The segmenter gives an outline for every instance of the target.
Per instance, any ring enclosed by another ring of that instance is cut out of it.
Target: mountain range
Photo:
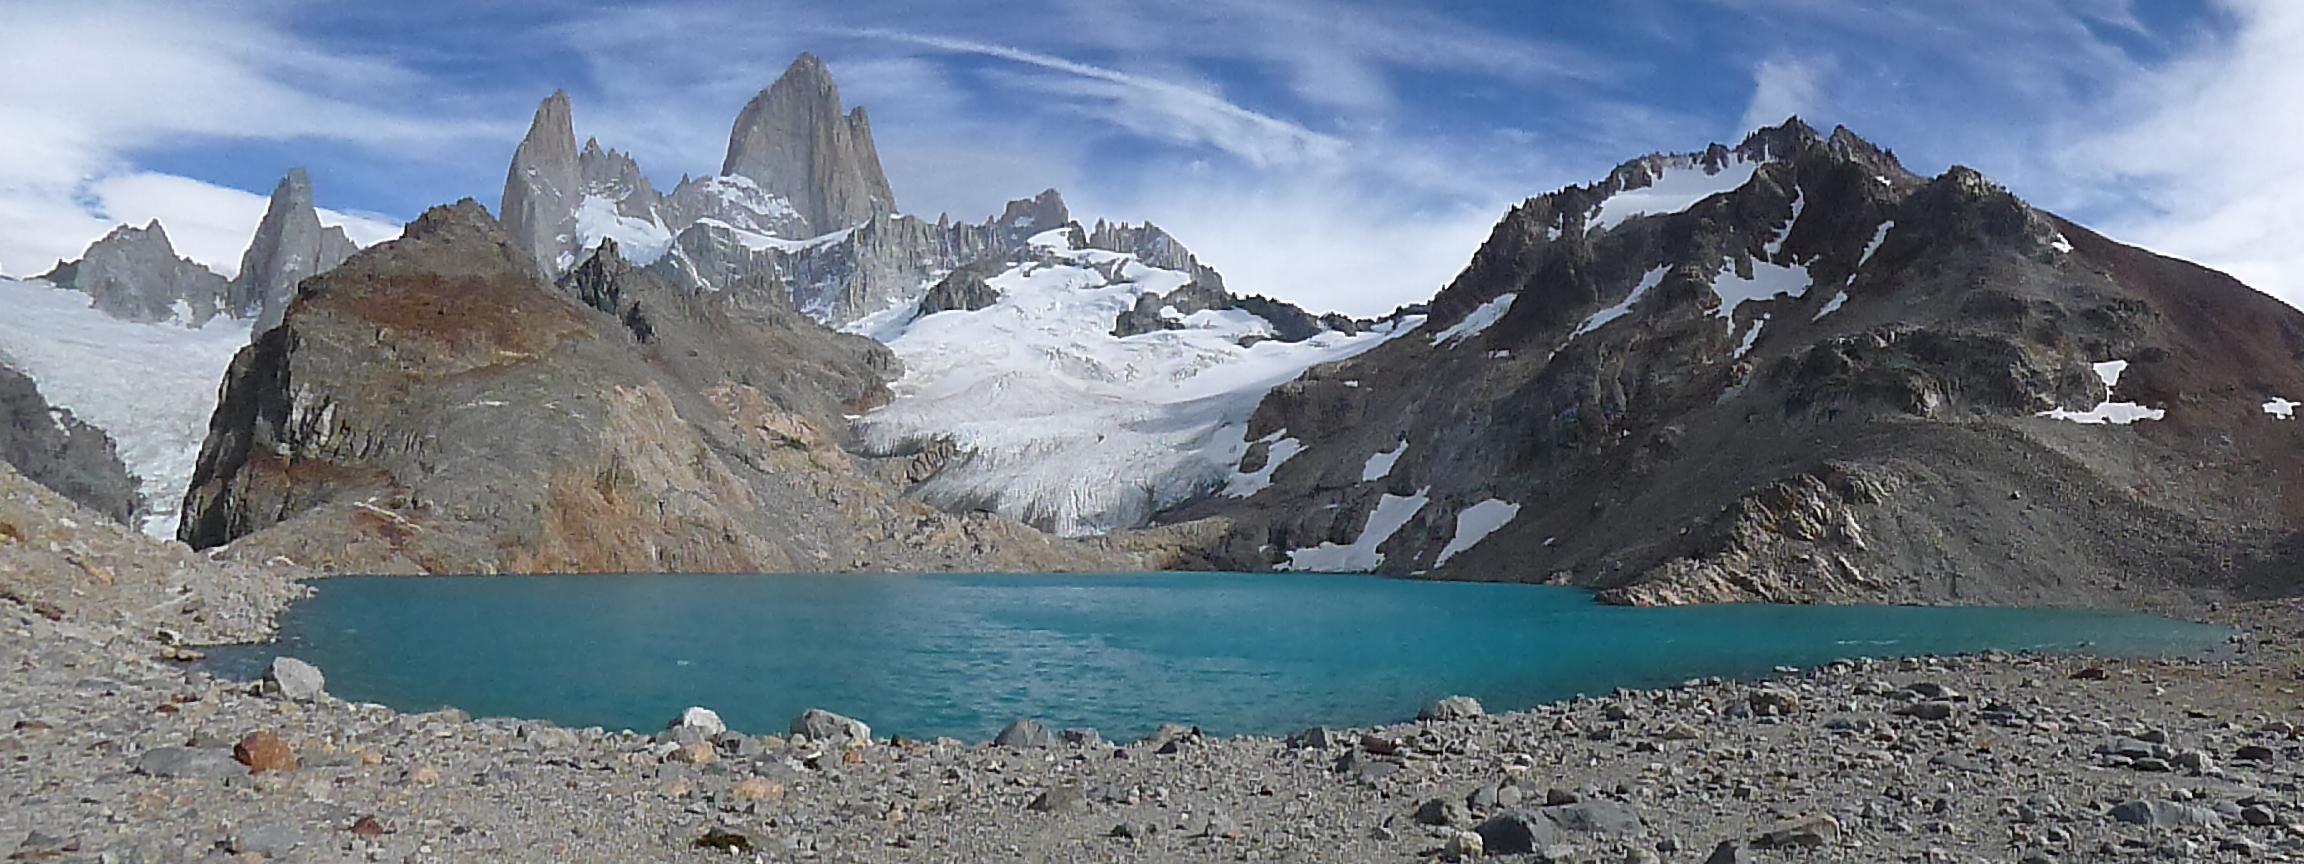
[[[303,171],[284,178],[236,277],[227,280],[175,255],[161,226],[123,227],[41,279],[86,294],[94,311],[165,331],[247,322],[206,428],[175,430],[187,470],[150,470],[39,394],[76,383],[54,363],[0,392],[15,421],[0,451],[29,476],[123,519],[182,499],[180,539],[218,554],[344,572],[1285,569],[1578,584],[1620,603],[1867,601],[2136,605],[2292,589],[2304,509],[2297,399],[2304,399],[2304,315],[2221,274],[2114,242],[2041,210],[1962,166],[1928,178],[1844,127],[1825,134],[1794,119],[1729,146],[1650,156],[1511,208],[1462,273],[1428,303],[1362,321],[1239,293],[1158,226],[1077,221],[1055,189],[1018,199],[981,223],[901,214],[863,109],[844,106],[825,64],[805,54],[737,113],[720,170],[658,192],[631,155],[576,136],[576,107],[564,92],[543,100],[513,153],[496,215],[472,200],[432,209],[396,239],[363,251],[317,219]]]

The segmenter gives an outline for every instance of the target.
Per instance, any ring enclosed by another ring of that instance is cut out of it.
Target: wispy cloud
[[[147,149],[203,140],[338,141],[371,148],[422,147],[493,132],[492,127],[384,102],[379,94],[422,92],[417,75],[386,61],[312,50],[274,21],[241,7],[207,3],[67,2],[19,0],[0,10],[10,41],[0,53],[0,219],[0,272],[36,272],[57,259],[77,255],[82,246],[118,222],[141,223],[157,216],[202,262],[230,269],[241,250],[213,247],[199,238],[221,236],[202,224],[218,219],[197,204],[244,200],[249,194],[179,177],[156,176],[135,167],[136,156]],[[93,62],[89,46],[135,62]]]
[[[1341,158],[1348,145],[1341,139],[1241,107],[1218,94],[1168,81],[1141,76],[1021,49],[966,40],[883,30],[857,31],[858,36],[899,42],[945,51],[992,57],[1064,74],[1069,80],[1048,85],[1050,91],[1107,102],[1106,119],[1147,137],[1163,137],[1178,143],[1210,145],[1261,167],[1326,162]]]
[[[1821,107],[1825,76],[1830,74],[1832,66],[1830,58],[1807,59],[1795,57],[1772,57],[1760,63],[1754,70],[1754,92],[1735,132],[1740,133],[1779,123],[1792,115],[1812,115]]]
[[[2229,31],[2203,38],[2166,67],[2127,82],[2090,121],[2065,152],[2061,166],[2085,184],[2080,195],[2108,214],[2110,232],[2168,253],[2214,264],[2258,288],[2304,306],[2304,242],[2304,162],[2296,158],[2295,143],[2304,140],[2304,115],[2293,109],[2304,82],[2304,5],[2286,0],[2227,0],[2222,7],[2233,17]]]

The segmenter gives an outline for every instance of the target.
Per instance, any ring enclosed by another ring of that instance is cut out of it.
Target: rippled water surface
[[[1277,734],[1310,724],[1357,725],[1403,720],[1440,695],[1470,694],[1497,711],[1621,687],[1662,686],[1701,676],[1746,676],[1852,656],[1905,656],[1997,649],[2155,655],[2217,651],[2230,630],[2141,615],[2084,611],[1938,608],[1722,606],[1675,609],[1606,608],[1575,589],[1301,574],[1147,574],[1135,575],[843,575],[338,578],[318,582],[318,595],[289,613],[280,645],[216,652],[223,670],[248,676],[273,653],[289,653],[319,664],[336,696],[419,711],[451,704],[477,715],[541,718],[572,726],[655,729],[690,704],[716,708],[735,729],[779,733],[800,710],[818,706],[864,719],[880,734],[982,740],[1018,716],[1130,738],[1165,720],[1195,724],[1215,733]]]

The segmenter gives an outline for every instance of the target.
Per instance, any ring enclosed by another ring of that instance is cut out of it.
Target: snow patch
[[[673,244],[673,233],[652,213],[646,220],[619,213],[617,200],[597,195],[587,195],[582,200],[575,214],[575,229],[578,246],[586,250],[596,247],[601,239],[613,239],[618,245],[620,255],[636,266],[646,266],[663,257]]]
[[[2294,419],[2296,408],[2304,404],[2279,397],[2273,397],[2262,406],[2265,413],[2279,420],[2290,420]]]
[[[2107,388],[2107,400],[2084,412],[2076,412],[2060,408],[2039,413],[2035,416],[2089,425],[2127,425],[2146,420],[2155,421],[2165,419],[2167,411],[2129,402],[2114,402],[2109,399],[2130,363],[2124,360],[2113,360],[2093,364],[2094,371]]]
[[[1281,465],[1304,451],[1305,447],[1299,440],[1291,437],[1283,437],[1285,429],[1258,441],[1267,445],[1267,457],[1262,468],[1254,472],[1238,472],[1229,480],[1224,494],[1230,497],[1243,498],[1251,496],[1270,486],[1274,474]]]
[[[1458,513],[1455,534],[1438,555],[1434,566],[1442,565],[1459,553],[1470,550],[1488,536],[1511,522],[1521,510],[1521,505],[1497,499],[1488,499],[1475,504]]]
[[[2074,247],[2062,233],[2058,232],[2052,235],[2049,245],[2057,252],[2069,255],[2074,251]]]
[[[1754,348],[1764,326],[1771,319],[1770,315],[1764,314],[1753,320],[1734,354],[1735,358],[1742,358]]]
[[[1743,303],[1765,301],[1781,296],[1796,298],[1805,297],[1812,281],[1806,266],[1800,265],[1781,265],[1754,259],[1752,278],[1746,279],[1736,274],[1731,260],[1713,281],[1712,288],[1720,302],[1715,314],[1733,324],[1734,310]]]
[[[1411,496],[1383,495],[1352,544],[1347,545],[1325,542],[1316,547],[1293,550],[1288,553],[1289,560],[1278,568],[1290,571],[1341,573],[1373,571],[1383,563],[1385,556],[1376,549],[1404,527],[1429,501],[1427,488]]]
[[[1506,293],[1484,303],[1469,313],[1458,323],[1432,336],[1431,340],[1433,345],[1451,345],[1476,336],[1488,329],[1507,314],[1516,299],[1516,293]]]
[[[1594,331],[1607,324],[1628,314],[1636,303],[1650,290],[1658,285],[1670,268],[1658,267],[1645,274],[1623,301],[1616,305],[1594,313],[1572,334],[1571,339]]]
[[[252,335],[247,324],[220,315],[198,330],[175,323],[132,323],[93,310],[85,294],[56,288],[42,281],[0,280],[0,355],[37,383],[47,400],[113,436],[128,470],[137,476],[150,510],[139,527],[150,536],[172,540],[227,366]]]
[[[1854,281],[1856,274],[1862,270],[1877,251],[1896,224],[1894,220],[1887,220],[1877,227],[1875,235],[1867,245],[1849,279],[1850,285]]]
[[[1681,212],[1714,195],[1735,190],[1751,180],[1761,163],[1741,162],[1724,167],[1716,173],[1707,173],[1705,168],[1687,156],[1668,160],[1660,173],[1648,187],[1616,193],[1596,207],[1589,226],[1608,230],[1636,216]]]
[[[1370,455],[1364,464],[1362,475],[1362,482],[1373,482],[1386,478],[1407,448],[1407,441],[1402,439],[1390,450]]]
[[[1846,289],[1842,289],[1836,293],[1816,314],[1812,320],[1818,320],[1842,308],[1850,297]]]

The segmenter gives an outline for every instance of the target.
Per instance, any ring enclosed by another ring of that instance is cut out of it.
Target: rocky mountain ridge
[[[185,510],[182,539],[199,549],[230,543],[229,554],[259,561],[279,556],[327,572],[774,572],[844,570],[1129,568],[1150,560],[1127,541],[1061,542],[995,516],[945,514],[898,496],[873,464],[852,458],[839,446],[844,416],[883,403],[893,363],[880,345],[824,328],[786,305],[752,302],[769,291],[694,293],[625,263],[611,241],[555,284],[540,280],[519,241],[470,201],[429,212],[396,241],[378,246],[308,284],[280,327],[259,337],[234,363]]]
[[[1966,167],[1923,179],[1844,128],[1822,135],[1795,120],[1728,148],[1634,160],[1601,182],[1531,199],[1508,214],[1464,272],[1434,299],[1425,333],[1310,372],[1272,391],[1250,420],[1243,468],[1267,468],[1272,484],[1243,502],[1202,502],[1167,517],[1226,516],[1237,529],[1222,560],[1233,566],[1357,570],[1586,585],[1627,603],[1835,600],[2125,604],[2120,593],[2291,590],[2304,502],[2304,430],[2275,410],[2304,387],[2304,315],[2215,272],[2120,245],[2031,207]]]

